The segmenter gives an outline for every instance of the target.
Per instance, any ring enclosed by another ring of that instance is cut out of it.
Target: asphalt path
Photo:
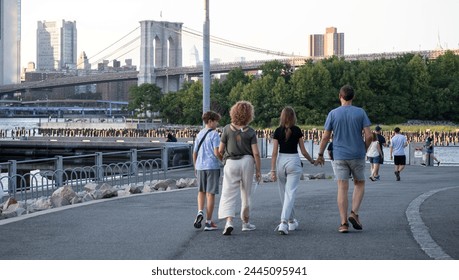
[[[174,191],[132,195],[128,197],[103,200],[54,209],[0,221],[0,260],[7,260],[449,260],[459,260],[459,176],[457,167],[449,166],[431,167],[407,166],[401,175],[401,181],[396,182],[392,164],[381,165],[381,180],[374,182],[367,180],[364,200],[360,210],[360,218],[363,225],[363,231],[350,230],[347,234],[338,233],[339,217],[336,201],[336,187],[330,162],[323,167],[311,165],[305,162],[304,173],[315,174],[324,171],[328,179],[322,180],[301,180],[298,188],[295,211],[300,224],[298,230],[283,236],[274,231],[279,222],[281,209],[277,183],[262,183],[254,194],[251,221],[258,228],[251,232],[242,232],[239,215],[235,220],[235,229],[231,236],[222,236],[224,220],[217,221],[220,230],[208,232],[194,229],[193,224],[196,213],[197,188]],[[170,178],[184,178],[193,176],[193,169],[168,172]],[[270,169],[270,159],[262,159],[262,171],[265,175]],[[214,219],[217,213],[219,196],[217,197]]]

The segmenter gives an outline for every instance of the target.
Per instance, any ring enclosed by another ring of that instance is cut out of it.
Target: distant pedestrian
[[[382,151],[379,144],[378,140],[377,135],[374,131],[372,134],[372,141],[368,149],[366,154],[370,163],[371,167],[371,174],[369,178],[370,180],[374,181],[379,180],[379,174],[378,176],[380,161],[381,156],[382,158]]]
[[[169,132],[166,137],[166,142],[177,142],[177,138],[170,132]]]
[[[257,182],[261,181],[261,160],[257,142],[257,138],[255,130],[249,126],[254,117],[254,109],[252,104],[247,101],[238,101],[230,110],[231,123],[223,128],[219,150],[220,155],[222,155],[225,163],[224,168],[223,182],[218,213],[219,219],[226,219],[226,224],[222,235],[230,235],[234,228],[233,221],[236,211],[236,203],[238,192],[240,192],[241,204],[241,209],[240,214],[242,222],[242,231],[251,231],[256,229],[255,225],[249,223],[250,213],[253,177],[255,172]]]
[[[302,173],[302,163],[298,153],[298,146],[302,154],[312,165],[314,161],[307,151],[304,145],[303,134],[301,130],[296,124],[296,114],[292,107],[287,106],[282,111],[280,117],[280,126],[275,130],[273,140],[273,147],[271,165],[271,177],[273,181],[278,180],[279,191],[282,205],[282,209],[280,223],[275,229],[282,235],[287,235],[289,231],[294,231],[298,226],[298,222],[295,217],[294,208],[297,187]]]
[[[406,162],[406,157],[404,149],[408,144],[406,136],[401,134],[400,132],[400,128],[397,126],[394,130],[395,135],[391,138],[390,145],[390,158],[394,160],[394,163],[395,169],[394,173],[396,177],[396,181],[400,181],[401,179],[400,175],[404,168],[405,168]]]
[[[426,155],[425,162],[422,164],[425,166],[435,162],[436,160],[438,166],[440,165],[440,161],[435,157],[434,152],[434,144],[433,139],[430,135],[429,132],[426,132],[425,142],[424,146],[426,149]],[[434,162],[431,161],[433,160]]]
[[[376,132],[379,144],[381,149],[382,155],[380,161],[380,165],[383,164],[384,164],[384,150],[383,148],[388,146],[385,138],[382,134],[382,129],[378,124],[375,128],[375,132]],[[377,173],[378,178],[379,180],[379,173]]]
[[[198,212],[194,224],[194,228],[201,228],[201,223],[204,217],[204,205],[206,202],[206,218],[204,230],[209,231],[218,229],[217,225],[212,221],[212,217],[214,209],[215,199],[215,195],[219,193],[220,171],[220,163],[218,151],[220,143],[220,137],[216,129],[221,118],[219,114],[212,111],[208,111],[203,114],[202,119],[206,127],[199,132],[195,140],[193,152],[193,161],[195,169],[195,174],[197,178],[198,188],[197,205],[198,203]]]
[[[324,164],[324,159],[323,154],[333,131],[333,146],[334,172],[338,187],[337,200],[340,216],[340,224],[338,231],[342,233],[348,232],[349,227],[348,220],[353,225],[354,229],[361,230],[363,227],[359,219],[359,210],[364,196],[365,184],[365,159],[366,151],[371,141],[370,121],[365,111],[361,108],[351,105],[354,98],[354,91],[351,86],[347,85],[340,88],[339,97],[341,106],[330,111],[327,117],[324,127],[325,131],[320,145],[318,157],[316,161],[320,164]],[[348,219],[348,201],[349,177],[351,171],[354,181],[354,188],[352,198],[351,212]]]

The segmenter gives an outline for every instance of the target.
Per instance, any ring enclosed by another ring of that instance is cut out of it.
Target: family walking
[[[367,157],[371,164],[371,173],[370,180],[375,181],[379,180],[379,165],[385,160],[382,147],[386,145],[378,125],[373,133],[370,129],[371,123],[365,110],[352,104],[355,96],[354,88],[346,84],[340,90],[338,95],[341,105],[328,113],[325,123],[323,137],[320,144],[318,156],[316,160],[306,151],[302,130],[297,126],[296,112],[288,105],[281,111],[279,125],[275,130],[273,135],[270,177],[273,182],[277,182],[281,205],[280,219],[275,231],[282,235],[287,235],[299,227],[299,222],[295,214],[295,199],[300,178],[303,172],[303,165],[299,152],[312,165],[325,165],[324,153],[333,134],[333,149],[328,146],[329,154],[333,155],[332,166],[337,184],[337,203],[340,221],[338,232],[345,233],[349,231],[349,223],[356,230],[362,230],[363,226],[360,220],[360,209],[365,193],[365,166]],[[217,218],[225,221],[222,235],[231,235],[235,227],[236,205],[240,203],[240,218],[242,222],[242,231],[252,231],[257,228],[251,221],[251,213],[252,197],[255,187],[261,179],[261,162],[256,132],[250,125],[254,118],[254,107],[249,101],[240,101],[233,105],[230,111],[231,123],[224,126],[220,136],[216,130],[221,115],[211,111],[204,113],[202,118],[206,127],[197,135],[194,147],[193,157],[198,184],[198,211],[194,223],[194,228],[201,228],[205,217],[205,231],[215,230],[219,228],[212,219],[215,201],[215,195],[219,193],[220,169],[223,162],[223,177]],[[390,156],[395,155],[395,174],[398,181],[405,162],[402,153],[406,140],[397,127],[390,144]],[[352,199],[348,202],[349,182],[351,178],[353,182]]]

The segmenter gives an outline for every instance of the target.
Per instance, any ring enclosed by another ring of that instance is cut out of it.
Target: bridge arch
[[[141,27],[140,65],[139,69],[138,80],[138,85],[145,83],[157,84],[159,86],[166,92],[170,89],[169,81],[158,81],[155,72],[155,68],[182,67],[182,27],[183,23],[162,21],[140,21]]]

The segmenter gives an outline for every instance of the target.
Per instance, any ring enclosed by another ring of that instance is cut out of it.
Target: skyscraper
[[[42,21],[44,22],[39,21],[37,27],[37,70],[41,71],[46,70],[54,70],[75,69],[77,64],[77,37],[76,22],[61,20],[63,21]]]
[[[21,0],[0,0],[0,85],[20,83],[20,59],[21,37]]]
[[[309,36],[309,56],[314,57],[327,57],[335,55],[340,56],[344,55],[344,33],[337,33],[337,28],[333,27],[328,27],[325,34],[314,34]]]

